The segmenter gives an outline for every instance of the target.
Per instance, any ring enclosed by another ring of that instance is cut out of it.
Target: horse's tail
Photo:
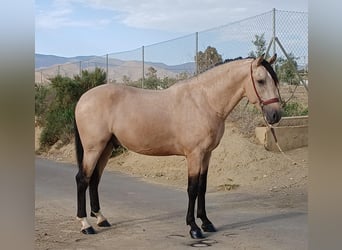
[[[84,152],[83,145],[82,145],[78,129],[77,124],[75,119],[74,120],[75,139],[75,143],[76,153],[77,162],[80,170],[82,167],[83,158]]]

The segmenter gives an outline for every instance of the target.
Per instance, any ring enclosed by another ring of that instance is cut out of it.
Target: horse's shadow
[[[222,225],[217,227],[218,232],[223,231],[225,231],[235,229],[239,229],[259,224],[271,222],[278,220],[290,219],[291,218],[301,216],[307,214],[303,212],[290,212],[288,213],[281,213],[270,215],[248,220]]]
[[[229,223],[222,225],[216,226],[217,232],[209,233],[204,234],[205,236],[214,235],[218,233],[222,233],[236,229],[243,229],[251,227],[255,225],[272,222],[274,221],[290,219],[296,217],[306,215],[306,212],[290,212],[286,213],[279,213],[247,220],[243,220],[238,222],[233,223]],[[182,210],[180,211],[174,211],[176,212],[158,214],[146,217],[136,218],[124,220],[119,221],[112,223],[112,227],[106,228],[101,229],[102,232],[114,230],[119,229],[117,228],[123,229],[131,227],[140,226],[144,224],[153,223],[157,222],[160,223],[165,223],[165,227],[166,229],[169,221],[183,219],[184,211]],[[183,228],[179,230],[184,233],[178,234],[182,236],[187,236],[187,229]]]

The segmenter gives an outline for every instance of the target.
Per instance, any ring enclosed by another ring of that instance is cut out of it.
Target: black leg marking
[[[85,176],[83,174],[80,170],[76,176],[77,190],[77,217],[81,218],[86,217],[86,191],[88,187],[88,183],[89,183]]]
[[[192,238],[197,239],[203,238],[203,235],[200,228],[196,225],[194,213],[196,199],[198,194],[198,184],[199,184],[198,180],[198,176],[194,176],[196,177],[188,177],[188,191],[187,189],[189,201],[187,214],[186,218],[186,222],[190,227],[191,228],[189,233]]]
[[[205,171],[205,172],[201,174],[199,178],[198,197],[198,201],[197,218],[200,218],[202,221],[202,226],[203,231],[208,232],[216,232],[216,230],[214,226],[207,216],[205,206],[205,197],[207,185],[207,171]]]
[[[90,179],[89,186],[89,192],[91,209],[91,214],[89,214],[93,217],[97,217],[92,212],[93,212],[97,213],[100,209],[99,199],[98,190],[99,180],[100,182],[99,170],[98,166],[96,166]]]

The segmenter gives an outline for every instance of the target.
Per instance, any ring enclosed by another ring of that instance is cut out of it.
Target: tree
[[[153,67],[152,66],[148,68],[147,71],[146,76],[147,78],[151,78],[156,79],[157,77],[157,70]]]
[[[159,89],[160,87],[160,79],[158,79],[157,74],[157,70],[153,67],[152,66],[147,69],[146,77],[144,81],[144,87],[150,89]]]
[[[256,50],[254,51],[249,52],[248,56],[252,57],[256,57],[255,58],[260,56],[266,52],[266,41],[264,37],[264,33],[260,35],[255,34],[255,40],[252,41],[252,42],[256,48]]]
[[[122,80],[123,83],[127,85],[131,82],[131,80],[129,76],[125,75],[123,75]]]
[[[281,57],[277,58],[276,69],[277,75],[279,79],[280,80],[290,84],[298,85],[299,83],[296,72],[298,65],[296,61],[299,58],[296,58],[292,53],[288,53],[289,59],[285,59]]]
[[[218,53],[216,48],[209,46],[208,46],[204,52],[200,51],[197,54],[195,58],[195,60],[198,66],[198,73],[201,73],[211,68],[217,64],[222,63],[222,56]]]

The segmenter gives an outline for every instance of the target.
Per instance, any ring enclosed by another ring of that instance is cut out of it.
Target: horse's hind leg
[[[93,173],[98,160],[103,150],[104,146],[99,148],[96,150],[85,150],[84,152],[82,166],[80,166],[78,174],[76,175],[77,191],[77,216],[78,220],[80,220],[82,225],[81,232],[85,234],[94,234],[95,231],[88,221],[86,213],[86,191],[89,185],[90,180]]]
[[[103,215],[100,210],[100,207],[98,191],[98,186],[104,169],[112,152],[114,146],[112,142],[108,142],[107,146],[106,147],[102,153],[98,161],[95,169],[91,177],[89,185],[89,191],[90,199],[91,211],[90,215],[97,218],[97,225],[101,227],[110,227],[111,225],[108,221]]]

